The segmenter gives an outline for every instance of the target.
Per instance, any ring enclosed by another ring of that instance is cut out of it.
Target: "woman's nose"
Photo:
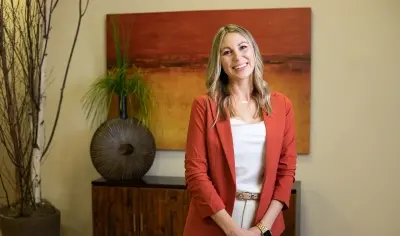
[[[240,57],[240,52],[234,52],[233,55],[233,60],[238,60]]]

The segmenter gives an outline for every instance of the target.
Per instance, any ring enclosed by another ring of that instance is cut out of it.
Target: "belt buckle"
[[[245,192],[240,192],[237,196],[238,200],[255,200],[257,199],[257,195],[253,193]]]
[[[240,192],[237,196],[238,200],[244,200],[244,199],[245,195],[244,197],[245,192]]]

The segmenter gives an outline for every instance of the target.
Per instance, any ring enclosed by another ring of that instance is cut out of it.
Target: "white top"
[[[266,128],[263,121],[256,123],[246,123],[240,119],[231,118],[230,120],[232,132],[236,173],[236,185],[238,192],[243,191],[254,193],[260,193],[262,186],[264,172],[266,131]]]

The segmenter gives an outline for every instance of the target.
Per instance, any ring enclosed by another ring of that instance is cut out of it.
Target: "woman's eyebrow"
[[[248,42],[246,41],[242,41],[237,45],[240,46],[242,44],[248,44]],[[224,47],[222,47],[220,51],[223,51],[225,49],[230,49],[230,47],[226,46]]]

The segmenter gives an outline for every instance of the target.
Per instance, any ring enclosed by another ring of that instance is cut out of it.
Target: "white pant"
[[[235,221],[237,225],[241,227],[241,228],[248,229],[254,226],[253,223],[254,218],[258,207],[258,200],[237,200],[236,198],[234,205],[232,216],[233,220]]]

